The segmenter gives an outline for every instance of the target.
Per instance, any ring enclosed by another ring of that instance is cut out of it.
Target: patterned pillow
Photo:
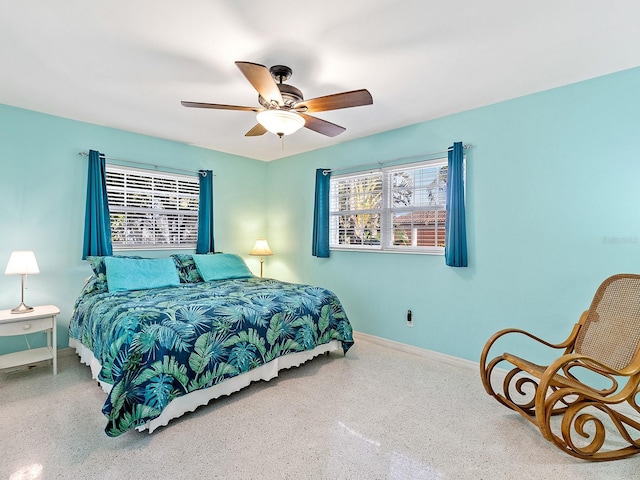
[[[105,256],[87,256],[86,260],[87,260],[91,267],[94,273],[96,280],[94,287],[94,291],[99,292],[108,292],[108,287],[106,273],[106,267],[104,261]],[[123,258],[134,258],[139,259],[144,257],[136,256],[117,256]]]
[[[198,271],[192,255],[188,254],[173,254],[171,256],[175,263],[181,283],[199,283],[204,281]]]
[[[88,278],[87,278],[81,291],[78,298],[98,292],[99,294],[99,289],[97,284],[98,282],[96,275],[92,275]]]

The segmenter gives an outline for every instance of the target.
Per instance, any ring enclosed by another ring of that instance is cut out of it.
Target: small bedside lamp
[[[264,256],[269,256],[274,254],[269,247],[266,239],[262,238],[258,238],[256,241],[254,246],[250,253],[250,255],[256,256],[260,256],[260,278],[264,277],[263,276],[263,270]]]
[[[24,302],[24,294],[25,276],[28,274],[40,274],[35,255],[33,251],[12,251],[8,264],[5,271],[5,275],[21,275],[21,304],[11,310],[11,314],[16,314],[25,313],[33,311],[33,307],[27,306]]]

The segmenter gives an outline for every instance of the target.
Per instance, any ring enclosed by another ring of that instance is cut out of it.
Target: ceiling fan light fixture
[[[262,111],[257,114],[257,121],[269,131],[281,137],[285,135],[289,135],[297,131],[305,125],[305,121],[303,117],[293,111],[277,109],[270,109]]]

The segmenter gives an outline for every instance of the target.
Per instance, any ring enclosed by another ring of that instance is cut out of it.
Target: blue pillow
[[[247,278],[254,277],[246,265],[244,261],[240,256],[233,254],[214,254],[216,255],[195,254],[193,258],[198,271],[205,282],[217,280]]]
[[[179,285],[180,281],[174,261],[170,258],[148,259],[139,259],[112,257],[105,257],[104,261],[106,268],[107,283],[109,292],[139,290]]]
[[[106,276],[106,268],[104,262],[105,256],[87,256],[86,259],[90,265],[92,269],[97,280],[95,284],[95,291],[102,292],[107,292],[108,288]],[[143,257],[137,256],[118,256],[118,258],[141,258]]]

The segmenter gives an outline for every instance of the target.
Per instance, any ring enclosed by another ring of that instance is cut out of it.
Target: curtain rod
[[[340,169],[329,169],[323,170],[323,175],[327,175],[328,173],[332,173],[352,170],[361,168],[365,167],[369,167],[376,166],[376,168],[380,168],[384,165],[401,161],[416,159],[435,155],[440,154],[448,153],[449,149],[442,151],[437,151],[415,155],[396,158],[391,160],[384,161],[372,163],[355,165],[347,167]],[[462,146],[464,150],[472,148],[473,144],[466,144]]]
[[[185,174],[189,174],[191,176],[200,174],[199,172],[170,167],[160,166],[149,163],[124,159],[117,158],[113,157],[109,157],[101,153],[100,156],[106,159],[118,162],[122,162],[127,164],[148,166],[149,167],[154,167],[157,171],[163,169]],[[86,157],[88,157],[88,152],[79,152],[79,155]]]

